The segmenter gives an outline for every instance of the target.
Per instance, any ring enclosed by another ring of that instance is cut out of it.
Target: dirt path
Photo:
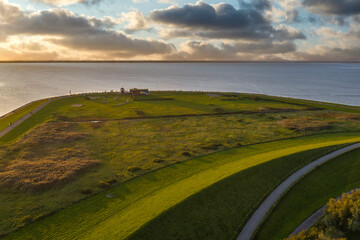
[[[1,131],[0,132],[0,138],[7,134],[8,133],[16,127],[32,116],[34,114],[51,102],[55,100],[56,99],[51,99],[53,100],[50,100],[37,107],[37,108],[25,115],[20,119],[16,121],[17,122],[11,124],[10,126],[5,129]]]
[[[251,217],[246,224],[237,238],[237,240],[250,240],[257,228],[261,223],[264,218],[269,211],[276,203],[289,189],[289,188],[304,176],[313,170],[320,165],[342,154],[360,147],[360,142],[351,145],[343,148],[326,155],[310,163],[304,167],[294,173],[279,185],[264,201]]]

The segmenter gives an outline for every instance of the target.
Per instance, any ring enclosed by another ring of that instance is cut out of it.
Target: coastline
[[[174,90],[156,90],[148,89],[152,92],[183,92],[206,93],[229,93],[249,95],[262,97],[279,98],[285,100],[296,101],[308,104],[317,104],[325,106],[334,107],[345,108],[353,110],[360,110],[360,105],[350,105],[338,103],[321,101],[311,100],[307,99],[290,97],[286,96],[280,96],[264,94],[257,93],[239,92],[232,92],[210,91],[196,91]],[[78,96],[96,94],[102,94],[121,93],[117,91],[109,92],[97,92],[86,92],[63,95],[53,96],[37,99],[24,104],[0,116],[0,120],[15,112],[24,108],[38,101],[45,100],[49,100],[58,98],[62,98],[72,96]]]

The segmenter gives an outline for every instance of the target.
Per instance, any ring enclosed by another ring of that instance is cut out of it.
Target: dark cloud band
[[[360,1],[358,0],[304,0],[302,4],[314,13],[319,14],[317,13],[328,15],[355,15],[360,14]]]

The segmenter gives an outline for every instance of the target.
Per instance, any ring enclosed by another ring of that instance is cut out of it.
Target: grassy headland
[[[324,148],[359,141],[360,115],[346,108],[341,111],[335,110],[334,106],[266,96],[228,93],[162,92],[155,92],[147,96],[132,97],[115,93],[72,96],[53,101],[2,138],[0,146],[0,234],[6,234],[27,224],[44,217],[39,223],[31,224],[33,231],[26,227],[10,237],[47,236],[54,238],[84,234],[84,238],[92,237],[84,233],[97,225],[97,232],[102,233],[101,226],[109,230],[109,237],[128,236],[158,215],[196,193],[229,176],[272,160],[302,152],[308,157],[308,151],[314,149],[314,157],[324,152]],[[288,166],[287,171],[274,174],[274,179],[281,179],[309,159],[300,158]],[[108,188],[118,197],[104,198],[103,190]],[[119,236],[114,227],[123,221],[124,231]],[[79,220],[87,222],[70,230],[68,224],[75,224]],[[60,225],[56,227],[44,225],[44,221]],[[264,197],[265,191],[260,191],[257,199]],[[136,210],[140,202],[146,209]],[[146,217],[139,218],[140,212],[147,213]],[[266,191],[275,184],[269,181]],[[271,143],[263,143],[281,139],[290,139]],[[44,216],[65,208],[52,216]],[[69,218],[74,215],[74,221]]]

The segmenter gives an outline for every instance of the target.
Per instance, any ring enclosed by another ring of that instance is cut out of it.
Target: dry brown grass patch
[[[46,189],[52,186],[71,181],[82,171],[99,163],[99,161],[93,160],[89,160],[86,156],[84,149],[79,150],[66,148],[55,151],[49,156],[44,158],[28,160],[24,159],[19,159],[11,162],[0,174],[0,186],[16,188],[22,191],[31,192]]]
[[[360,114],[342,113],[320,113],[322,114],[317,114],[318,117],[333,119],[340,120],[345,120],[360,121]]]
[[[70,123],[54,123],[48,122],[50,123],[45,123],[37,127],[23,137],[19,143],[27,146],[37,144],[57,143],[60,142],[68,142],[80,140],[84,139],[87,135],[87,134],[77,131],[73,128],[77,125]]]
[[[333,122],[329,121],[323,121],[310,118],[306,117],[300,117],[302,118],[284,119],[278,122],[279,125],[283,127],[291,130],[300,131],[312,131],[327,130],[332,128],[333,127],[331,123]]]

